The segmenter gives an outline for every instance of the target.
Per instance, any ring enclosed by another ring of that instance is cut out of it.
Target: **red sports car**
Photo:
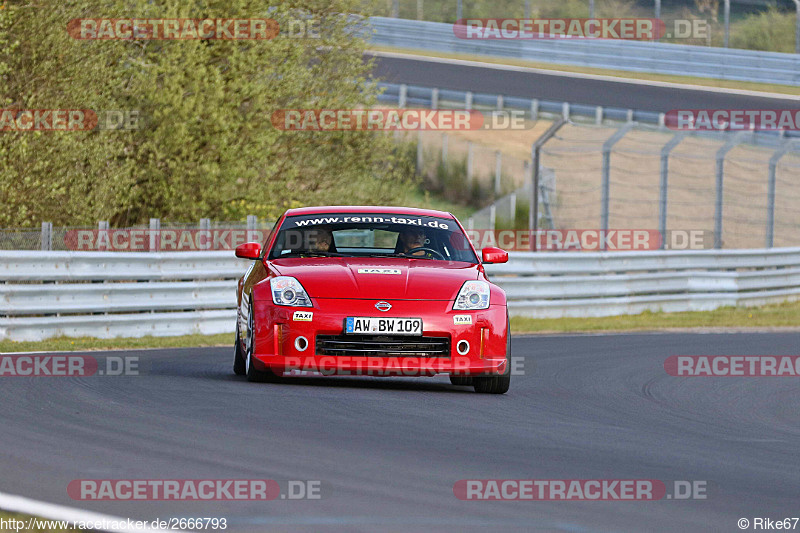
[[[484,248],[481,260],[454,215],[440,211],[392,207],[337,206],[290,209],[279,218],[265,245],[251,241],[235,248],[237,257],[255,260],[237,286],[238,311],[234,372],[253,381],[267,381],[304,372],[327,375],[430,376],[446,372],[454,385],[472,385],[477,392],[503,394],[510,388],[510,334],[505,292],[488,280],[482,264],[507,262],[509,254],[497,248]]]

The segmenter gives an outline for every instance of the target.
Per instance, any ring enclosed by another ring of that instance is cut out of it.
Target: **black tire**
[[[511,338],[510,331],[507,326],[507,353],[506,357],[507,361],[505,372],[501,375],[481,377],[473,377],[473,383],[474,389],[476,393],[494,394],[504,394],[510,389],[511,365]]]
[[[473,385],[473,378],[469,376],[464,376],[450,375],[449,377],[452,385],[461,386],[469,386]]]
[[[234,348],[234,356],[233,371],[235,375],[241,376],[246,374],[246,363],[242,354],[241,345],[239,337],[238,317],[237,319],[236,334]]]
[[[248,324],[246,333],[245,350],[244,358],[245,362],[245,372],[248,381],[261,383],[274,380],[275,376],[270,370],[263,371],[256,369],[253,363],[253,356],[255,344],[254,333],[253,335],[254,327],[253,307],[251,299],[249,307]]]

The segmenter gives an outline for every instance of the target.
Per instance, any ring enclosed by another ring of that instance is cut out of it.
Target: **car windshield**
[[[464,233],[453,219],[396,213],[335,213],[337,214],[291,216],[286,218],[281,226],[269,255],[269,259],[277,259],[285,257],[388,257],[456,261],[474,263],[478,261]]]

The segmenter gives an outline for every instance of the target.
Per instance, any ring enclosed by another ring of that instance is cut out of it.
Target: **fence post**
[[[766,248],[772,248],[774,244],[774,214],[775,202],[776,180],[776,168],[779,161],[787,152],[800,145],[797,141],[787,141],[773,154],[769,161],[768,190],[767,220],[766,233]]]
[[[41,229],[41,251],[52,251],[52,222],[42,222]]]
[[[159,251],[160,245],[160,218],[149,218],[149,247],[148,251],[153,252]]]
[[[596,108],[595,117],[595,121],[596,125],[601,125],[603,120],[603,111],[604,111],[602,106],[597,106]]]
[[[594,20],[595,16],[595,9],[594,0],[589,0],[589,18]]]
[[[447,161],[448,151],[448,137],[447,133],[443,133],[442,136],[442,142],[441,157],[442,163],[446,165]]]
[[[423,156],[424,154],[423,149],[422,134],[422,130],[417,130],[417,135],[416,158],[416,171],[417,175],[422,175],[423,171],[423,163],[424,165]]]
[[[730,25],[730,0],[724,0],[724,47],[727,48],[729,47]]]
[[[610,185],[610,157],[613,146],[637,124],[634,122],[629,122],[614,133],[611,137],[604,142],[602,149],[602,158],[603,156],[602,171],[601,200],[601,229],[605,234],[608,230],[609,221]],[[605,250],[605,239],[601,239],[601,250]]]
[[[457,11],[456,16],[457,20],[459,20],[463,18],[463,11],[462,0],[457,0]]]
[[[562,118],[565,120],[569,120],[570,116],[570,105],[567,101],[562,104]]]
[[[531,120],[535,121],[538,120],[539,110],[539,100],[535,98],[531,100]]]
[[[439,93],[439,89],[437,88],[433,88],[432,90],[431,103],[431,109],[434,110],[438,109]]]
[[[715,211],[715,222],[714,249],[720,249],[722,245],[722,230],[724,179],[724,160],[728,152],[743,140],[743,136],[751,133],[743,131],[738,133],[717,151],[716,156],[716,188]]]
[[[529,214],[528,227],[531,233],[531,250],[536,252],[537,246],[536,232],[538,231],[538,199],[540,172],[540,151],[542,146],[551,138],[556,134],[559,129],[567,123],[567,119],[561,118],[552,124],[532,145],[531,170],[531,188],[529,198]]]
[[[501,94],[497,96],[497,100],[496,107],[497,105],[497,110],[502,111],[504,108],[504,98]]]
[[[96,246],[97,251],[107,251],[108,247],[106,243],[110,243],[108,236],[109,225],[109,221],[105,220],[99,220],[98,223],[98,237],[96,241],[97,245]],[[105,232],[104,238],[101,238],[101,235]]]
[[[655,17],[656,19],[660,19],[661,15],[661,0],[655,0]]]
[[[501,189],[502,167],[502,152],[498,150],[495,153],[495,172],[494,189],[495,195],[500,195]]]
[[[401,84],[399,89],[398,104],[398,108],[406,108],[408,86],[405,84]]]
[[[212,244],[211,240],[210,223],[210,218],[201,218],[199,222],[200,230],[200,234],[206,234],[206,239],[207,247],[201,247],[199,244],[199,234],[197,240],[198,244],[198,248],[205,249],[211,249]]]
[[[688,134],[685,132],[679,132],[661,148],[660,171],[659,213],[659,231],[661,235],[661,242],[660,249],[664,249],[666,242],[667,201],[668,197],[668,180],[669,154],[683,139]]]
[[[800,0],[794,0],[796,7],[796,18],[795,39],[795,53],[800,54]]]
[[[465,93],[465,109],[468,110],[472,110],[473,100],[473,93],[469,91]]]
[[[258,239],[255,233],[257,227],[258,221],[258,217],[254,215],[247,215],[247,233],[246,242],[252,242]]]
[[[473,154],[474,145],[472,141],[467,141],[467,183],[471,191],[474,175],[473,173],[474,171],[473,162],[474,152]]]

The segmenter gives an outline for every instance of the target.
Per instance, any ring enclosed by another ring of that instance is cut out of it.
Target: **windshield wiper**
[[[293,251],[279,256],[279,258],[291,257],[292,256],[315,257],[347,257],[349,255],[335,252],[315,251]]]

